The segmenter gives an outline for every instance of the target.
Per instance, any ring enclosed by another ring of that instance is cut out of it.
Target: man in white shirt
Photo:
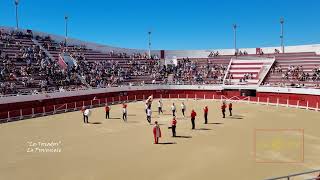
[[[147,110],[149,107],[149,106],[146,102],[145,107],[145,112],[147,115]]]
[[[162,105],[163,107],[162,101],[160,99],[158,102],[158,113],[160,116],[160,111],[163,115]]]
[[[175,104],[173,103],[171,107],[172,112],[173,116],[175,116],[176,108]]]
[[[127,122],[127,104],[123,103],[122,105],[123,109],[122,107],[123,116],[123,120],[126,122]]]
[[[85,123],[90,123],[88,122],[88,118],[90,115],[90,111],[91,113],[90,109],[86,109],[84,112],[84,117]]]
[[[150,125],[151,123],[151,121],[152,111],[149,107],[147,110],[147,120],[149,123]]]
[[[182,113],[185,118],[185,113],[186,107],[184,103],[185,102],[182,102],[181,107]]]

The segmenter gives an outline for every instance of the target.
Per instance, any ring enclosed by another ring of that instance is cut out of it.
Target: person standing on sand
[[[158,113],[160,116],[160,111],[163,115],[162,105],[163,107],[162,101],[160,99],[158,102]]]
[[[154,142],[155,140],[154,144],[158,144],[159,142],[159,138],[161,138],[161,131],[160,126],[159,126],[157,121],[155,121],[155,124],[153,128]]]
[[[185,113],[186,107],[183,101],[181,105],[181,110],[184,117],[185,117]]]
[[[221,109],[223,117],[224,118],[225,118],[225,114],[226,108],[227,107],[225,102],[223,102],[222,106],[221,104]]]
[[[81,113],[83,114],[83,120],[85,124],[86,122],[86,118],[84,113],[86,109],[86,107],[84,105],[81,109]]]
[[[146,102],[145,107],[145,112],[147,115],[147,110],[149,107],[149,106]]]
[[[208,122],[208,106],[205,106],[204,111],[204,117],[205,121],[204,124],[207,124]]]
[[[228,106],[229,107],[229,111],[231,117],[232,115],[232,103],[230,102]]]
[[[151,122],[152,110],[150,108],[147,108],[147,120],[151,126]]]
[[[106,119],[109,119],[110,117],[110,109],[111,109],[108,105],[107,103],[105,107]]]
[[[192,129],[195,129],[195,118],[197,114],[196,113],[194,110],[195,109],[192,109],[191,116]]]
[[[84,123],[89,123],[88,118],[89,117],[91,112],[89,108],[85,110],[83,114],[84,114]]]
[[[123,116],[122,118],[126,123],[127,121],[127,104],[123,103],[122,105],[123,109],[122,107]]]
[[[172,132],[172,137],[176,137],[176,126],[177,122],[175,117],[173,117],[173,119],[171,123],[173,125],[171,126]]]
[[[173,103],[171,107],[173,117],[174,115],[175,117],[176,108],[175,104]]]

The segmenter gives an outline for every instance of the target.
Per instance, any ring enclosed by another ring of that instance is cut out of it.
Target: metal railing
[[[314,170],[301,173],[292,174],[285,176],[278,177],[274,178],[266,179],[264,180],[277,180],[284,179],[289,180],[293,177],[304,175],[313,173],[320,172],[320,169],[316,170]],[[307,179],[305,180],[320,180],[320,177],[313,177],[315,178]]]
[[[113,105],[115,104],[119,104],[123,102],[134,102],[141,101],[146,99],[146,95],[140,95],[141,97],[134,95],[129,98],[129,96],[125,96],[111,97],[109,102],[107,98],[88,100],[79,101],[67,103],[51,105],[52,106],[35,107],[22,109],[14,110],[14,112],[18,112],[20,113],[14,113],[19,115],[12,115],[11,112],[13,111],[7,111],[7,117],[3,119],[4,118],[0,119],[0,124],[2,123],[6,123],[21,120],[38,117],[63,113],[75,111],[80,110],[83,106],[92,108],[101,107],[108,103]],[[37,112],[36,113],[37,109],[41,109],[41,112]],[[25,113],[22,111],[30,111],[30,113]],[[81,105],[77,104],[81,101]],[[47,110],[49,108],[52,110]],[[87,103],[90,102],[89,104]]]

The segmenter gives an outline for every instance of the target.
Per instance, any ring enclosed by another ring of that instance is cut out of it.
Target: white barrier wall
[[[47,99],[61,98],[66,97],[79,96],[96,94],[107,93],[116,92],[127,91],[148,90],[168,90],[172,89],[187,90],[222,90],[222,86],[198,85],[149,85],[145,86],[133,86],[115,87],[105,88],[86,90],[64,91],[66,92],[43,93],[39,94],[27,95],[14,96],[2,97],[0,99],[0,104],[4,104],[20,102],[31,101]]]
[[[27,95],[14,96],[2,97],[0,99],[0,104],[4,104],[21,102],[41,100],[67,97],[78,96],[98,94],[104,93],[119,92],[126,91],[149,90],[205,90],[220,91],[224,89],[223,86],[203,85],[148,85],[144,86],[133,86],[115,87],[105,88],[86,90],[79,90],[62,92],[46,93]],[[256,89],[258,93],[259,92],[282,93],[299,94],[320,95],[320,89],[291,88],[271,87],[259,87]],[[246,89],[244,88],[234,87],[228,86],[228,89]],[[256,88],[251,88],[254,89]]]
[[[315,89],[299,88],[290,88],[274,87],[258,87],[257,90],[257,92],[265,92],[278,93],[282,93],[297,94],[301,94],[316,95],[320,95],[320,89]]]

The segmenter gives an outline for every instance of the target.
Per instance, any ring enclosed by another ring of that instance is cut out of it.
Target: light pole
[[[148,31],[148,46],[149,48],[148,53],[150,60],[151,58],[151,31]]]
[[[238,28],[237,24],[233,24],[234,36],[234,46],[235,54],[236,56],[238,51],[237,50],[237,26]]]
[[[281,33],[280,37],[281,43],[281,47],[282,53],[286,52],[284,50],[284,19],[282,16],[280,19],[281,29]]]
[[[16,21],[16,28],[18,31],[19,26],[18,19],[18,10],[19,0],[15,0],[15,7]]]
[[[68,16],[66,16],[64,17],[65,21],[65,46],[67,49],[67,45],[68,31]]]

